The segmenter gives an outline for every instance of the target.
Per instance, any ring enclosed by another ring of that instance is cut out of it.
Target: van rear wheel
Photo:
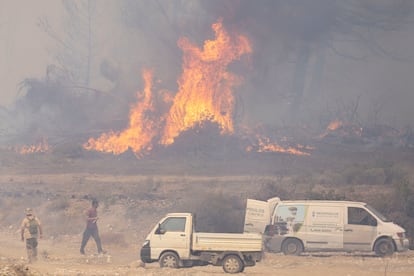
[[[286,255],[300,255],[304,250],[302,243],[297,239],[295,239],[289,238],[284,241],[282,245],[282,252]]]
[[[387,238],[383,238],[379,240],[378,240],[375,244],[374,250],[376,254],[377,255],[382,257],[383,256],[388,256],[393,254],[395,250],[394,245],[391,239]]]
[[[232,274],[242,272],[244,269],[244,265],[242,261],[239,256],[235,255],[229,255],[225,257],[222,263],[223,270],[227,273],[231,273]]]
[[[178,268],[179,264],[179,259],[178,255],[172,252],[166,252],[162,254],[159,261],[160,265],[160,267],[177,268]]]

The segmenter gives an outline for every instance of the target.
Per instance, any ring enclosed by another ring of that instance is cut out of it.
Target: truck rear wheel
[[[229,255],[225,257],[222,263],[223,269],[226,273],[230,273],[232,274],[242,272],[244,269],[244,265],[242,261],[239,256],[235,255]]]
[[[166,252],[162,254],[159,261],[160,265],[160,267],[177,268],[178,268],[179,264],[179,258],[176,253],[170,252]]]
[[[385,238],[381,238],[375,243],[374,250],[376,254],[377,255],[382,257],[383,256],[388,256],[393,254],[395,250],[394,247],[394,245],[391,239]]]
[[[303,251],[304,249],[302,243],[297,239],[291,238],[289,238],[285,240],[282,245],[282,252],[286,255],[300,255]]]

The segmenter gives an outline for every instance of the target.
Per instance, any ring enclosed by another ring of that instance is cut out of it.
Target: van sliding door
[[[338,250],[343,248],[343,217],[344,209],[342,206],[310,205],[307,211],[305,228],[303,230],[306,235],[306,247],[309,249],[334,249]]]

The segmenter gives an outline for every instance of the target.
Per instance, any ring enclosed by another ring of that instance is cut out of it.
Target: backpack
[[[28,228],[31,235],[36,235],[38,232],[38,224],[36,219],[34,218],[30,220],[29,221],[29,226]]]

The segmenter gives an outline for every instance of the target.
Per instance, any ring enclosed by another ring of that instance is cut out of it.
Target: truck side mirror
[[[161,234],[162,235],[166,233],[166,230],[161,227],[161,224],[159,224],[155,232],[155,234]]]

